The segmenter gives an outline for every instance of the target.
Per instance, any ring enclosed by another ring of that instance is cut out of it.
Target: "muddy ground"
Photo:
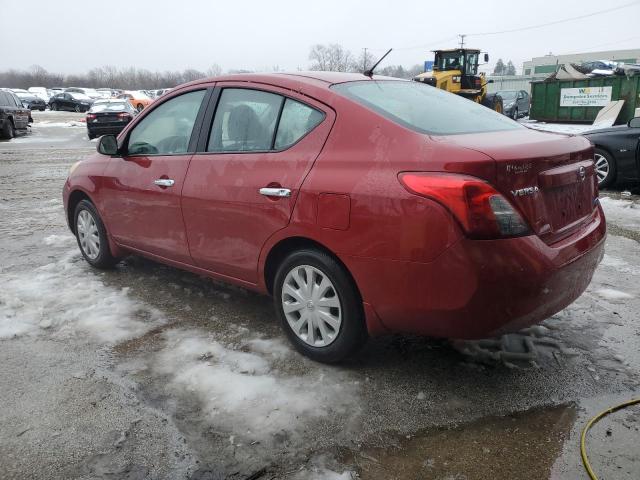
[[[407,337],[374,338],[352,361],[336,367],[313,363],[290,349],[277,324],[269,298],[131,256],[110,272],[93,271],[82,259],[64,220],[60,191],[70,165],[94,150],[78,114],[35,111],[32,132],[0,145],[0,478],[7,479],[382,479],[452,479],[587,478],[579,457],[578,438],[585,421],[603,408],[640,395],[640,197],[618,190],[601,195],[610,225],[605,257],[587,291],[579,300],[538,327],[499,340],[491,347]],[[640,479],[640,406],[614,413],[593,428],[587,441],[591,463],[601,478]],[[508,354],[514,351],[529,351],[527,359],[515,361]]]

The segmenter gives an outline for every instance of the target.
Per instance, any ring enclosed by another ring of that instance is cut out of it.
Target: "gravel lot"
[[[70,165],[94,150],[78,114],[34,111],[32,133],[0,143],[0,372],[0,462],[2,479],[274,479],[386,479],[585,478],[576,444],[585,421],[603,408],[640,395],[640,197],[620,191],[606,192],[601,197],[610,224],[605,257],[588,290],[579,300],[538,327],[502,339],[489,348],[419,338],[395,337],[375,339],[350,363],[331,367],[313,363],[290,349],[277,324],[269,298],[131,256],[113,271],[99,272],[87,267],[65,223],[60,192]],[[602,478],[640,479],[640,406],[614,413],[591,430],[588,445],[591,463]],[[508,353],[526,348],[533,348],[527,361],[514,361]]]

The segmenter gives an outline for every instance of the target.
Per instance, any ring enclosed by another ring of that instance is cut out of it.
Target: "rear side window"
[[[128,150],[128,155],[178,154],[187,152],[194,124],[206,90],[198,90],[175,97],[160,105],[151,112],[137,125],[133,129],[129,137]]]
[[[507,117],[479,104],[464,98],[421,83],[408,81],[358,81],[337,84],[330,87],[335,91],[393,121],[405,127],[421,133],[437,135],[459,134],[509,130],[525,128]]]
[[[274,146],[276,150],[284,149],[292,145],[314,128],[324,119],[324,114],[317,110],[301,103],[287,98],[282,111],[279,123]]]
[[[10,106],[7,94],[5,92],[1,91],[0,92],[0,106]]]
[[[222,91],[216,111],[208,143],[207,151],[212,152],[237,151],[265,151],[271,149],[278,116],[284,99],[281,95],[261,91],[246,89],[237,89],[229,88]]]

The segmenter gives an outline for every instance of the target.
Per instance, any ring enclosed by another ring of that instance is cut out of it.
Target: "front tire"
[[[501,96],[496,94],[486,94],[484,98],[481,103],[485,106],[501,114],[504,112],[503,100]]]
[[[74,111],[78,113],[82,112],[82,108],[78,105],[76,105],[74,110],[76,110]]]
[[[53,111],[58,111],[58,105],[56,103],[52,103],[50,109]]]
[[[366,342],[367,334],[361,299],[353,280],[339,263],[327,253],[313,249],[304,249],[292,253],[283,260],[275,276],[274,285],[274,297],[276,312],[290,341],[299,352],[316,361],[327,363],[335,363],[354,353]]]
[[[513,120],[517,121],[518,117],[519,117],[518,110],[516,107],[513,111],[513,115],[512,116]]]
[[[116,264],[118,260],[112,256],[109,246],[107,233],[104,225],[94,205],[87,200],[82,200],[77,205],[74,212],[74,223],[77,242],[83,256],[88,263],[94,267],[101,269],[111,268]]]
[[[594,149],[594,166],[599,188],[605,188],[612,185],[615,181],[617,173],[617,166],[615,161],[609,152],[598,148]]]

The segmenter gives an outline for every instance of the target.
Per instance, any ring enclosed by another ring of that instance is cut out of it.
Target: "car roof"
[[[397,81],[403,81],[403,79],[376,75],[369,77],[361,73],[356,73],[325,71],[299,71],[301,72],[265,73],[250,73],[232,74],[196,80],[185,85],[194,85],[204,83],[235,81],[265,83],[286,86],[282,84],[294,83],[328,87],[335,84],[356,81],[396,80]]]

